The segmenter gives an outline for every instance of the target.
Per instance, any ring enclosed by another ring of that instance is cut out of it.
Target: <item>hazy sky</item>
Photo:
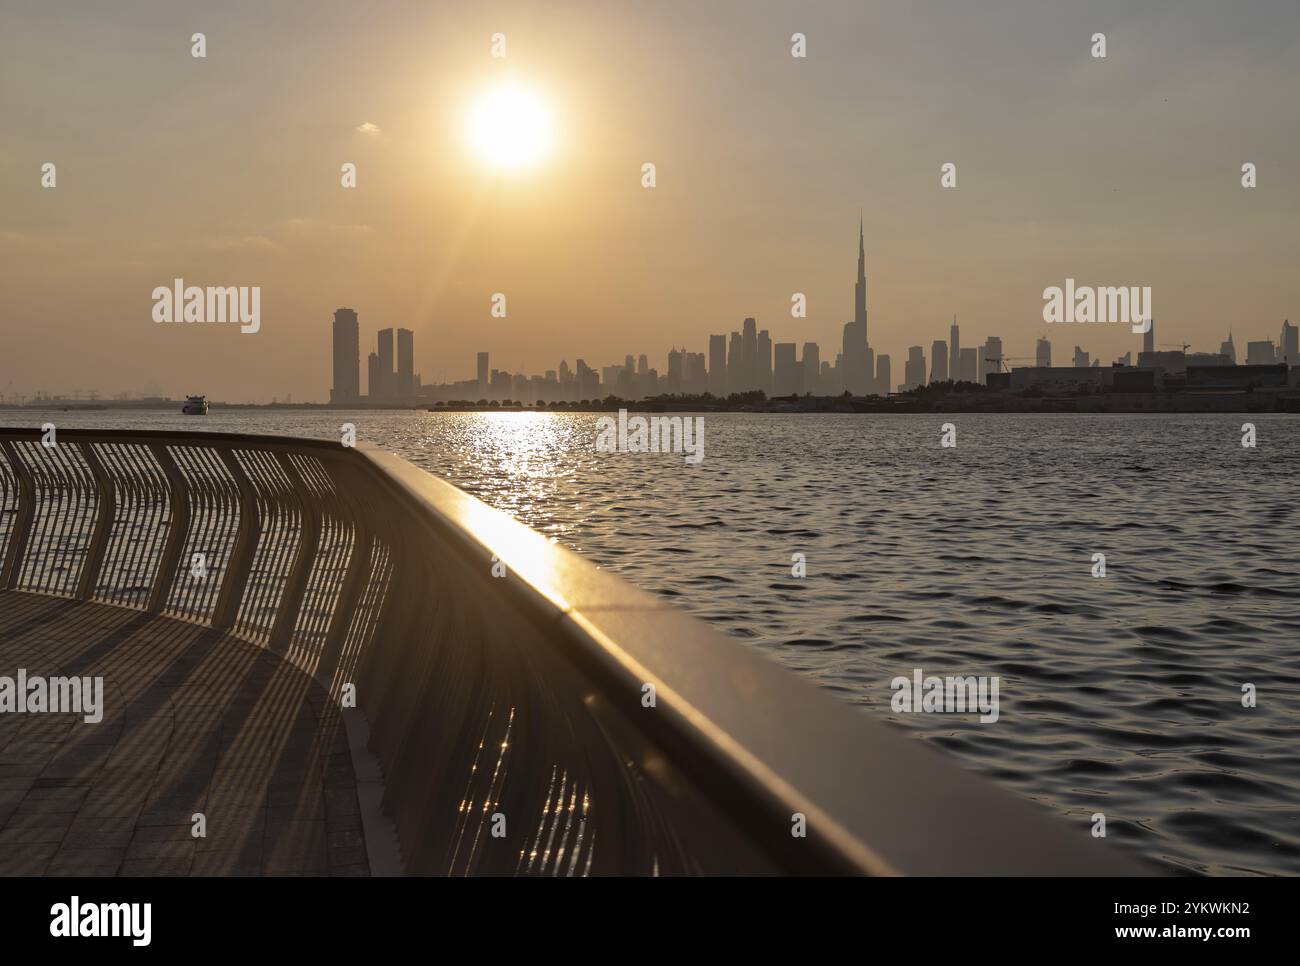
[[[1217,2],[869,2],[482,2],[0,2],[0,392],[151,390],[232,400],[325,400],[331,383],[329,324],[338,305],[360,313],[363,358],[382,326],[414,329],[417,367],[426,382],[472,378],[475,350],[490,350],[493,367],[537,373],[579,356],[598,367],[644,351],[663,372],[671,343],[706,352],[708,336],[755,316],[776,342],[817,340],[832,361],[852,305],[859,209],[865,217],[871,344],[901,372],[907,346],[944,338],[956,312],[966,346],[1000,334],[1008,357],[1031,356],[1037,335],[1051,337],[1059,365],[1077,342],[1107,360],[1140,342],[1122,326],[1045,326],[1041,290],[1073,276],[1083,285],[1151,285],[1159,341],[1215,350],[1230,327],[1238,340],[1276,337],[1284,317],[1300,318],[1300,2]],[[555,117],[557,150],[527,171],[493,174],[465,147],[464,114],[474,95],[508,76],[542,91]],[[194,285],[261,285],[262,329],[153,323],[151,291],[179,276]],[[809,318],[791,318],[790,293],[808,294]],[[508,318],[489,316],[491,293],[507,293]],[[940,188],[940,164],[957,164],[957,189]],[[358,188],[340,187],[342,163],[358,165]],[[1244,162],[1258,165],[1258,188],[1240,187]],[[1089,56],[1094,32],[1107,34],[1107,59]],[[793,32],[807,34],[807,59],[790,56]],[[193,32],[206,33],[207,59],[190,56]],[[642,163],[657,165],[657,188],[641,187]],[[490,57],[492,33],[506,34],[507,57]],[[57,188],[40,186],[43,163],[57,165]]]

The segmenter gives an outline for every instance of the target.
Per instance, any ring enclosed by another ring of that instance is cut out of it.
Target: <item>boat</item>
[[[201,395],[189,395],[186,401],[182,408],[182,413],[188,415],[208,415],[208,403],[205,396]]]

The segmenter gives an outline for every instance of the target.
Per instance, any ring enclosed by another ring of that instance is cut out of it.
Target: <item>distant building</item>
[[[962,357],[961,352],[959,328],[954,314],[953,322],[950,327],[949,367],[951,380],[958,381],[964,378],[960,370]]]
[[[360,399],[360,372],[359,325],[356,312],[349,308],[339,308],[334,312],[333,333],[333,384],[330,395],[331,402],[337,404],[352,404]]]
[[[730,335],[728,347],[727,376],[727,390],[729,394],[739,393],[745,391],[743,375],[743,338],[740,332],[732,331]]]
[[[985,342],[981,364],[981,382],[987,382],[987,374],[1002,371],[1003,349],[1000,337],[990,336]]]
[[[1070,367],[1023,367],[1013,369],[1010,374],[1010,390],[1015,391],[1034,389],[1051,394],[1072,394],[1081,391],[1095,390],[1109,385],[1114,372],[1110,367],[1076,366]],[[1083,350],[1076,349],[1076,355]]]
[[[408,403],[414,398],[415,386],[413,363],[413,331],[408,329],[397,329],[397,396],[403,403]]]
[[[1138,361],[1138,367],[1155,369],[1167,374],[1181,375],[1186,372],[1187,359],[1185,353],[1180,350],[1170,350],[1166,351],[1141,352]]]
[[[881,388],[882,394],[889,394],[891,384],[891,362],[889,354],[882,354],[877,357],[876,362],[877,383]]]
[[[1188,370],[1195,366],[1231,366],[1235,364],[1223,353],[1205,353],[1198,352],[1185,354],[1185,365]]]
[[[905,366],[903,390],[910,390],[925,384],[926,376],[926,367],[923,346],[913,346],[908,349],[909,354]]]
[[[1260,341],[1251,341],[1247,343],[1247,365],[1271,365],[1277,363],[1277,352],[1271,339]]]
[[[777,343],[775,347],[774,378],[772,394],[776,396],[787,396],[802,394],[802,371],[797,362],[797,345],[793,343]]]
[[[371,400],[390,401],[395,395],[395,373],[394,369],[395,359],[394,329],[388,328],[377,331],[379,370],[379,382],[368,385],[368,393]]]
[[[1289,320],[1284,320],[1280,334],[1278,350],[1279,357],[1278,361],[1294,367],[1300,363],[1300,328],[1289,323]]]
[[[673,348],[668,354],[667,389],[668,393],[679,393],[683,389],[684,351]]]
[[[820,375],[821,367],[819,352],[819,346],[814,342],[805,342],[803,347],[802,366],[804,371],[803,378],[803,386],[806,393],[818,394],[822,392]]]
[[[489,374],[489,352],[477,352],[477,375],[478,391],[480,398],[486,398],[490,387]],[[561,362],[561,372],[567,375],[567,363]]]
[[[1087,369],[1090,365],[1090,354],[1077,345],[1074,349],[1073,360],[1073,368],[1078,369]]]
[[[699,395],[706,391],[708,383],[707,378],[706,357],[704,353],[697,353],[687,352],[684,361],[684,391],[691,394]],[[625,370],[629,377],[633,374],[630,364]]]
[[[725,396],[727,389],[727,342],[725,334],[710,335],[709,346],[708,375],[708,390],[715,396]]]
[[[757,337],[757,363],[756,367],[757,383],[757,388],[768,394],[772,393],[773,375],[772,342],[768,330],[761,330]]]
[[[377,353],[371,351],[367,358],[367,391],[368,397],[374,397],[373,389],[381,379],[379,365],[379,358]]]
[[[1228,340],[1221,344],[1220,353],[1226,357],[1235,365],[1237,358],[1234,344],[1230,332]]]
[[[936,340],[932,343],[931,352],[931,368],[929,382],[934,383],[948,382],[949,378],[948,365],[948,343],[942,340]]]
[[[962,348],[960,352],[960,381],[973,382],[978,382],[980,350],[976,348]]]
[[[1186,372],[1186,384],[1188,389],[1230,389],[1285,388],[1288,383],[1288,366],[1282,363],[1272,364],[1232,366],[1212,365],[1188,365]]]
[[[757,388],[758,378],[758,337],[755,318],[747,318],[743,320],[741,346],[742,354],[739,387],[738,391],[748,391]]]
[[[1041,337],[1037,339],[1036,348],[1036,365],[1040,368],[1047,368],[1051,366],[1051,343],[1047,338]]]

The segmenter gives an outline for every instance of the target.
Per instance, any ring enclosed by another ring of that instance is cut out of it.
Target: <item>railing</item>
[[[393,455],[326,441],[226,434],[60,431],[51,447],[37,430],[0,430],[0,589],[89,599],[215,626],[267,648],[318,679],[341,702],[354,696],[370,725],[370,745],[384,769],[385,807],[399,834],[408,872],[571,874],[723,872],[856,872],[878,874],[1131,874],[1145,871],[1094,838],[967,773],[915,740],[845,705],[766,659],[561,549],[507,516]]]

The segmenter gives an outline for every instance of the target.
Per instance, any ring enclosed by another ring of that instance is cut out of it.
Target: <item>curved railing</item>
[[[516,521],[391,454],[316,440],[222,434],[58,430],[54,446],[37,430],[0,430],[0,589],[91,599],[214,626],[266,647],[315,677],[344,705],[354,699],[369,723],[371,749],[383,765],[384,809],[396,824],[406,871],[445,873],[863,872],[877,874],[1130,874],[1144,871],[1092,837],[969,774],[915,740],[841,703],[788,671],[554,545]]]

